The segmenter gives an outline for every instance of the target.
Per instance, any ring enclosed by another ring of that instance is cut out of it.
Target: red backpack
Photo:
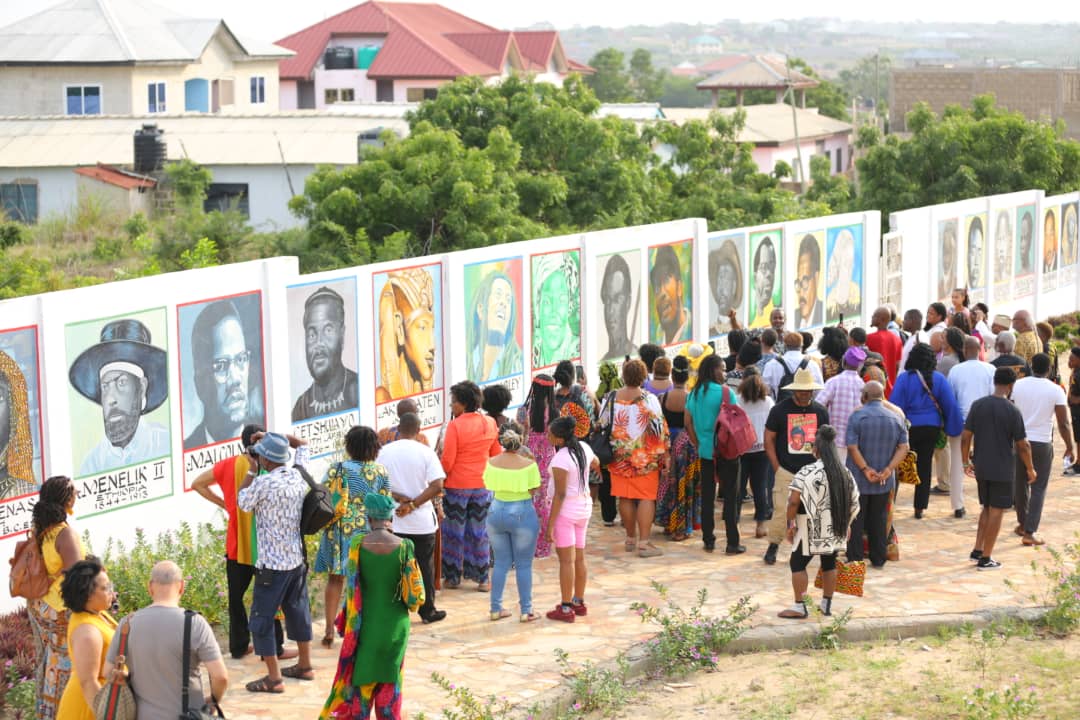
[[[757,436],[747,413],[739,406],[729,403],[730,388],[723,386],[723,402],[715,424],[714,435],[714,456],[728,460],[736,459],[747,451],[757,443]]]

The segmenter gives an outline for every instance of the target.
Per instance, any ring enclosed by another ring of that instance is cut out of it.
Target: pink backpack
[[[747,413],[739,406],[729,403],[730,388],[723,386],[724,393],[722,405],[716,421],[714,432],[714,456],[728,460],[736,459],[747,451],[757,443],[757,436]]]

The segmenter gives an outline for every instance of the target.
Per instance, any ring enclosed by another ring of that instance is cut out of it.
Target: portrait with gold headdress
[[[436,264],[375,274],[373,278],[376,305],[375,312],[375,332],[377,343],[378,384],[376,388],[376,403],[383,403],[436,389],[440,386],[441,322],[440,266]]]
[[[24,329],[3,334],[0,344],[0,501],[27,495],[36,491],[40,483],[40,475],[35,473],[36,460],[40,460],[40,447],[35,451],[39,438],[31,415],[37,415],[36,354],[36,330]],[[19,363],[25,363],[26,370]]]
[[[534,370],[555,365],[563,360],[576,360],[580,358],[580,252],[576,250],[533,255],[531,259],[532,316],[532,366]]]

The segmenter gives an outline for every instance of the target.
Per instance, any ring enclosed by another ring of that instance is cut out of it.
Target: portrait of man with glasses
[[[824,320],[824,310],[819,288],[821,261],[821,249],[818,237],[812,233],[805,234],[800,243],[796,269],[795,288],[797,300],[796,328],[803,329],[822,325]]]
[[[254,295],[213,301],[203,306],[190,329],[190,372],[199,403],[192,403],[184,396],[184,411],[185,429],[188,420],[199,416],[191,405],[201,405],[201,418],[184,440],[184,451],[237,439],[247,423],[263,424],[263,418],[261,358],[258,339],[259,295]],[[185,391],[190,387],[185,378]]]

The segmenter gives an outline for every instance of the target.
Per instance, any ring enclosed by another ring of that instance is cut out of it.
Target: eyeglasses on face
[[[221,357],[215,358],[212,362],[212,368],[214,376],[219,380],[224,380],[229,374],[232,368],[236,368],[239,372],[246,372],[249,367],[252,355],[251,351],[246,350],[231,357]]]

